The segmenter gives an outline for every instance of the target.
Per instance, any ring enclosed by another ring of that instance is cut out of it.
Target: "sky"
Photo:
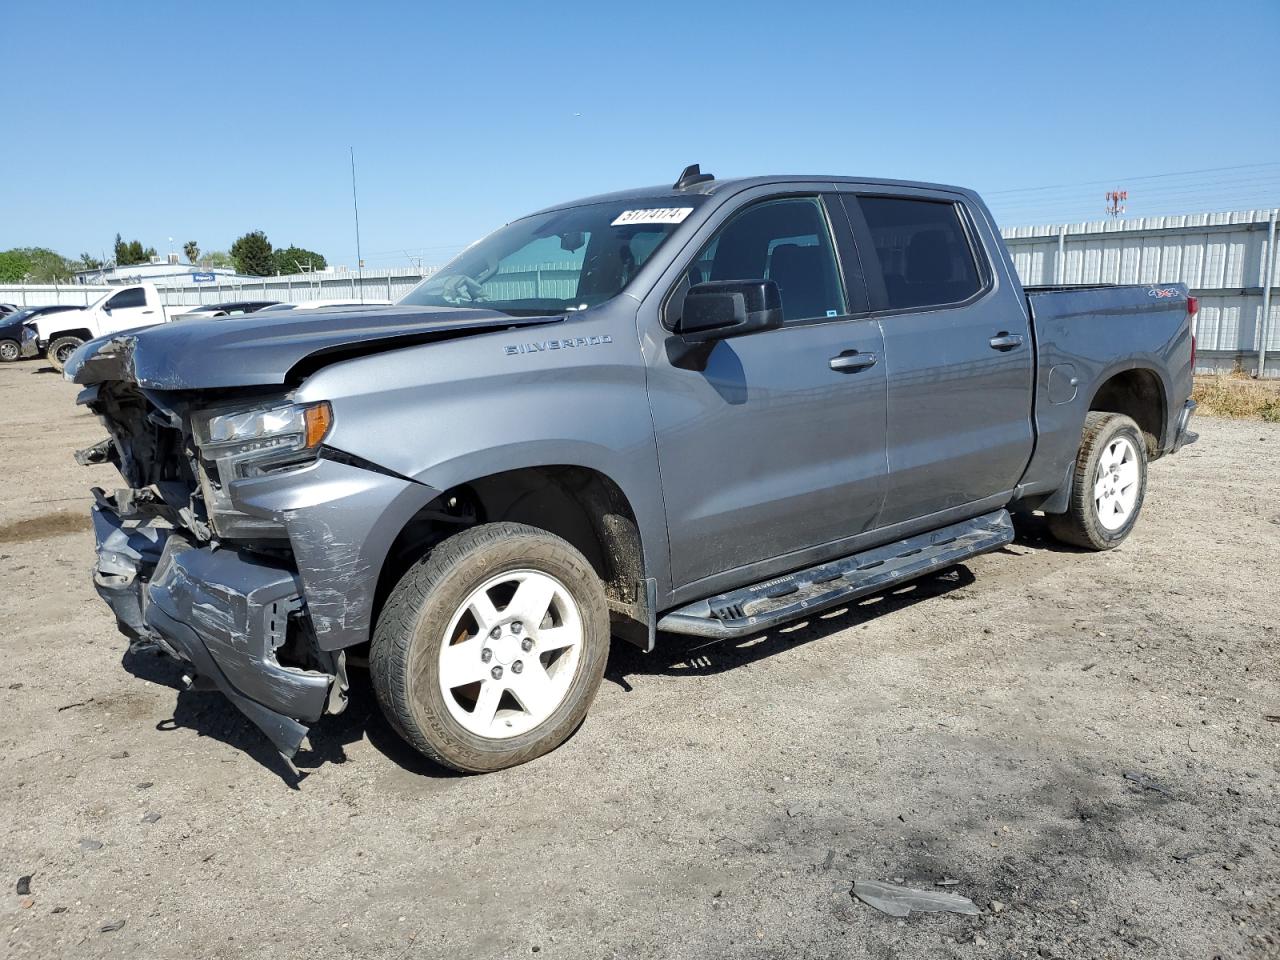
[[[1280,129],[1272,54],[1280,37],[1278,0],[1144,3],[1040,2],[682,2],[294,3],[225,1],[212,5],[72,3],[6,5],[3,128],[8,146],[0,152],[0,247],[49,246],[68,256],[109,252],[116,232],[165,253],[194,238],[204,250],[226,249],[244,231],[263,229],[276,246],[298,245],[319,251],[333,264],[356,266],[350,148],[355,152],[362,252],[369,268],[441,263],[467,243],[525,212],[579,196],[672,181],[689,162],[721,177],[781,173],[860,175],[957,183],[981,190],[1002,226],[1101,219],[1108,188],[1128,189],[1128,216],[1280,206]]]

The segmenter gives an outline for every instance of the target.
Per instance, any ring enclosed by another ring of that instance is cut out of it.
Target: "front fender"
[[[668,548],[655,441],[646,392],[646,376],[634,330],[634,302],[575,316],[551,334],[521,330],[488,333],[460,340],[410,347],[340,363],[317,372],[298,389],[299,400],[328,400],[334,408],[334,425],[327,444],[441,491],[500,472],[536,466],[567,465],[589,468],[611,478],[630,503],[640,530],[646,573],[669,589]]]

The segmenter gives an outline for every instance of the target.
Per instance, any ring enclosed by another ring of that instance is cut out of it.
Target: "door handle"
[[[853,372],[871,367],[877,362],[878,358],[875,353],[845,352],[830,359],[829,366],[834,371],[846,373]]]
[[[1003,351],[1008,351],[1016,348],[1022,345],[1023,341],[1023,337],[1019,335],[1011,335],[1002,330],[997,336],[993,337],[988,341],[992,349]]]
[[[146,309],[140,312],[145,315],[148,314],[153,314],[155,310],[151,309]]]

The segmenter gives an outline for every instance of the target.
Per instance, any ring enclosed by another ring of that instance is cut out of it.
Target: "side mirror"
[[[688,343],[705,342],[750,334],[780,327],[783,320],[780,291],[775,281],[768,280],[733,280],[703,282],[690,287],[685,297],[676,332]]]

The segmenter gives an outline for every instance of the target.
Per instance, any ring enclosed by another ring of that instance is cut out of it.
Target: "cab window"
[[[856,201],[864,218],[883,283],[888,309],[930,308],[963,302],[978,293],[983,284],[973,252],[955,204],[947,201],[878,196],[861,196]]]
[[[116,294],[105,304],[111,310],[140,307],[146,305],[145,289],[139,287],[126,289]]]
[[[830,233],[819,199],[810,197],[770,200],[750,207],[731,218],[704,247],[689,270],[688,283],[729,280],[773,280],[779,287],[785,323],[845,315],[846,307]]]

